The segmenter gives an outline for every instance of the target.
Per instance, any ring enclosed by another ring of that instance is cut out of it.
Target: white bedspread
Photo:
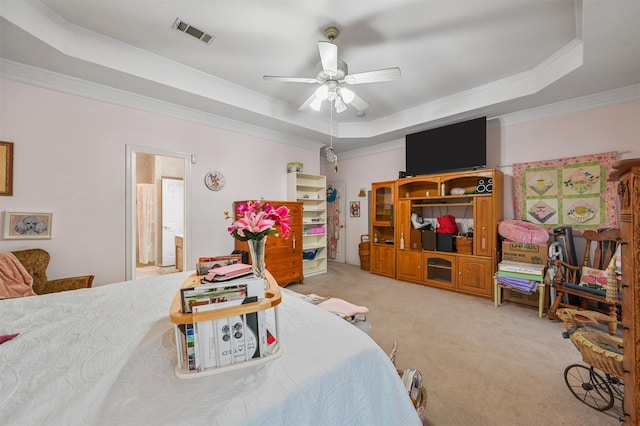
[[[280,341],[284,350],[283,356],[262,364],[190,380],[177,379],[174,374],[176,356],[174,328],[168,316],[170,304],[177,289],[191,273],[187,272],[87,289],[0,301],[0,334],[21,333],[16,338],[0,345],[0,425],[388,425],[421,424],[404,390],[397,372],[385,354],[369,336],[338,317],[303,301],[283,288],[283,301],[280,307]]]

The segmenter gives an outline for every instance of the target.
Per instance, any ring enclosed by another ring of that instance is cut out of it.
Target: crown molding
[[[281,132],[208,113],[141,95],[57,73],[0,58],[0,76],[15,81],[83,97],[112,104],[167,116],[204,125],[290,145],[311,149],[320,149],[324,144],[319,142],[294,136]]]
[[[542,119],[549,117],[562,115],[618,104],[640,100],[640,84],[637,84],[616,89],[545,105],[517,112],[489,118],[487,120],[497,120],[491,122],[491,128],[509,126],[525,122]]]
[[[117,105],[146,111],[260,138],[299,147],[318,150],[323,147],[324,143],[294,136],[281,132],[204,112],[80,79],[3,59],[0,59],[0,76],[11,80]],[[640,100],[640,85],[632,85],[621,88],[546,105],[517,112],[488,118],[488,128],[509,126],[525,122],[597,108],[615,104]],[[404,139],[397,139],[385,143],[341,153],[339,158],[348,159],[398,149],[404,149]]]

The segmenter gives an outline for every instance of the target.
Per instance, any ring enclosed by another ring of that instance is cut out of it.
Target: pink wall
[[[558,158],[613,151],[620,151],[620,158],[640,158],[640,101],[633,101],[509,125],[492,122],[488,132],[487,151],[488,166],[501,169],[505,174],[505,192],[504,215],[505,219],[513,218],[512,189],[512,174],[511,165],[515,163]],[[399,170],[404,170],[405,161],[404,148],[339,161],[339,172],[335,174],[330,164],[322,163],[320,172],[327,175],[327,182],[336,181],[345,182],[345,189],[347,200],[358,200],[357,192],[361,186],[371,190],[371,182],[397,179]],[[368,234],[368,212],[363,207],[360,218],[346,218],[347,223],[344,232],[347,263],[359,265],[358,243],[362,234]],[[369,200],[360,200],[364,206]],[[495,123],[498,128],[491,128]]]
[[[371,182],[396,179],[400,170],[404,170],[404,148],[396,148],[389,151],[340,160],[338,174],[330,166],[320,165],[318,150],[300,148],[221,129],[65,94],[0,78],[0,140],[15,142],[14,196],[0,198],[0,211],[53,212],[53,238],[49,240],[0,240],[0,250],[7,251],[33,247],[45,247],[54,257],[48,271],[51,278],[91,273],[96,275],[96,285],[124,280],[125,272],[125,148],[127,144],[196,154],[197,159],[187,183],[192,185],[192,259],[187,259],[188,266],[194,264],[197,256],[231,252],[234,240],[224,232],[228,224],[222,212],[229,209],[233,200],[251,198],[286,199],[286,163],[293,161],[303,162],[305,173],[326,174],[328,182],[336,181],[345,183],[345,200],[362,202],[361,218],[350,218],[347,214],[344,236],[347,263],[359,265],[358,245],[361,235],[368,233],[367,200],[356,197],[360,187],[371,188]],[[490,167],[500,167],[506,174],[505,218],[512,217],[510,177],[512,163],[619,150],[623,159],[640,157],[640,100],[509,125],[501,125],[488,133],[488,161]],[[228,181],[223,191],[211,192],[201,182],[209,170],[221,170]]]
[[[142,111],[118,106],[11,81],[0,79],[0,140],[13,142],[15,151],[13,197],[0,197],[0,211],[53,212],[52,240],[0,240],[0,251],[40,247],[49,251],[53,257],[48,272],[50,278],[89,274],[95,274],[94,286],[125,279],[125,163],[126,145],[146,146],[164,150],[196,154],[197,164],[192,165],[187,185],[191,184],[192,259],[187,259],[187,266],[194,270],[196,257],[230,253],[233,249],[233,239],[225,231],[229,225],[222,212],[230,210],[233,200],[255,198],[286,199],[286,164],[292,161],[304,162],[305,172],[319,173],[318,150],[305,149]],[[203,181],[204,176],[210,169],[224,172],[227,184],[223,190],[214,193],[205,188]]]

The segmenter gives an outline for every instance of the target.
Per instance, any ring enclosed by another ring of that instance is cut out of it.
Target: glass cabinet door
[[[375,199],[374,213],[374,222],[382,223],[386,223],[390,224],[393,220],[392,213],[392,190],[390,186],[382,186],[375,189],[375,194],[374,201]]]

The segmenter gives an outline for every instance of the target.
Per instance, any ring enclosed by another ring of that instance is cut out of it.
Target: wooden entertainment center
[[[496,169],[478,169],[412,177],[372,184],[372,221],[370,233],[373,239],[371,246],[371,272],[409,282],[441,288],[488,298],[493,298],[493,278],[498,260],[498,242],[497,225],[503,218],[503,173]],[[423,233],[428,231],[417,229],[412,225],[411,217],[412,213],[433,222],[436,218],[446,214],[452,214],[459,225],[459,231],[470,236],[460,238],[461,250],[455,251],[454,236],[439,235],[440,247],[423,248]]]

